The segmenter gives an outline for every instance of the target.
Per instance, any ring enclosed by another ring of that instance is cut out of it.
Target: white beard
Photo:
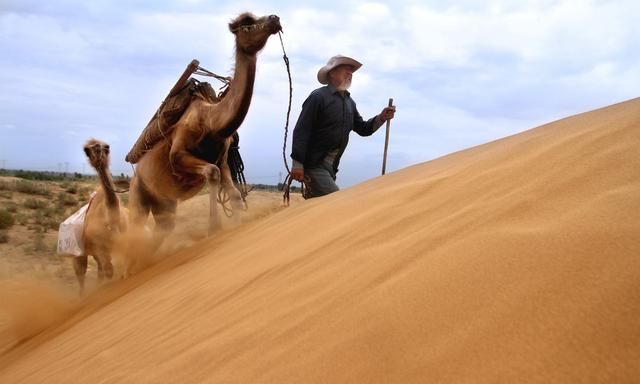
[[[351,85],[351,79],[345,79],[342,84],[340,84],[337,88],[338,91],[345,91],[349,89]]]

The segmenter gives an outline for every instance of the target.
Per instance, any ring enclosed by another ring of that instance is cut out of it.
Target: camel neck
[[[226,118],[223,125],[225,128],[218,132],[222,137],[229,137],[239,128],[247,114],[250,105],[254,87],[257,58],[255,54],[247,54],[236,48],[236,63],[234,76],[227,94],[220,103],[220,107],[226,112]]]
[[[102,167],[96,169],[102,186],[103,188],[106,200],[106,204],[108,208],[113,209],[111,208],[119,209],[119,204],[118,199],[115,192],[112,178],[107,168]]]

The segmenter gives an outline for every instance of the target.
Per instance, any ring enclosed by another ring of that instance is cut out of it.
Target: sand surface
[[[0,355],[0,383],[579,383],[633,383],[640,378],[640,98],[555,122],[523,133],[404,169],[322,198],[302,202],[229,231],[198,241],[144,272],[91,295],[76,309],[66,311],[55,326]]]

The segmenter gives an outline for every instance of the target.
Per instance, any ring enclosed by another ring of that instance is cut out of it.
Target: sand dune
[[[564,119],[526,132],[389,174],[327,197],[301,203],[232,231],[209,238],[104,294],[71,319],[0,357],[0,383],[150,383],[173,382],[251,383],[572,383],[581,382],[632,383],[640,378],[640,98],[616,105]]]

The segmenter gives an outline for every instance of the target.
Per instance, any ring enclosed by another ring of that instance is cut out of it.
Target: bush
[[[70,194],[76,194],[78,191],[77,185],[73,184],[66,188],[66,192]]]
[[[28,224],[28,216],[24,214],[17,213],[15,217],[16,222],[20,225],[24,225],[23,226]]]
[[[7,181],[3,180],[0,180],[0,191],[10,191],[14,190],[14,183],[12,182]]]
[[[16,213],[18,209],[18,207],[16,203],[12,201],[10,202],[6,202],[5,205],[5,210],[8,212],[12,213]]]
[[[59,192],[57,196],[58,201],[58,205],[65,206],[73,206],[76,204],[76,200],[73,196],[69,196],[67,193],[63,192]]]
[[[24,179],[35,180],[53,181],[64,180],[66,175],[63,173],[44,171],[32,171],[18,170],[12,172],[14,176]]]
[[[6,243],[10,240],[9,239],[8,231],[4,230],[0,230],[0,243]]]
[[[41,185],[37,183],[24,180],[18,180],[15,184],[15,190],[22,193],[34,195],[48,196],[52,195],[50,191]]]
[[[33,250],[39,252],[45,251],[47,249],[46,245],[44,241],[44,235],[41,233],[37,233],[34,237],[34,243]]]
[[[0,229],[5,229],[9,228],[14,225],[15,221],[13,215],[9,212],[5,210],[0,210]]]
[[[6,191],[2,190],[4,191],[0,191],[0,197],[11,200],[13,196],[12,192],[10,191]]]
[[[30,198],[26,200],[25,199],[24,205],[26,208],[33,209],[42,209],[46,208],[48,204],[47,203],[46,201],[34,198]]]

